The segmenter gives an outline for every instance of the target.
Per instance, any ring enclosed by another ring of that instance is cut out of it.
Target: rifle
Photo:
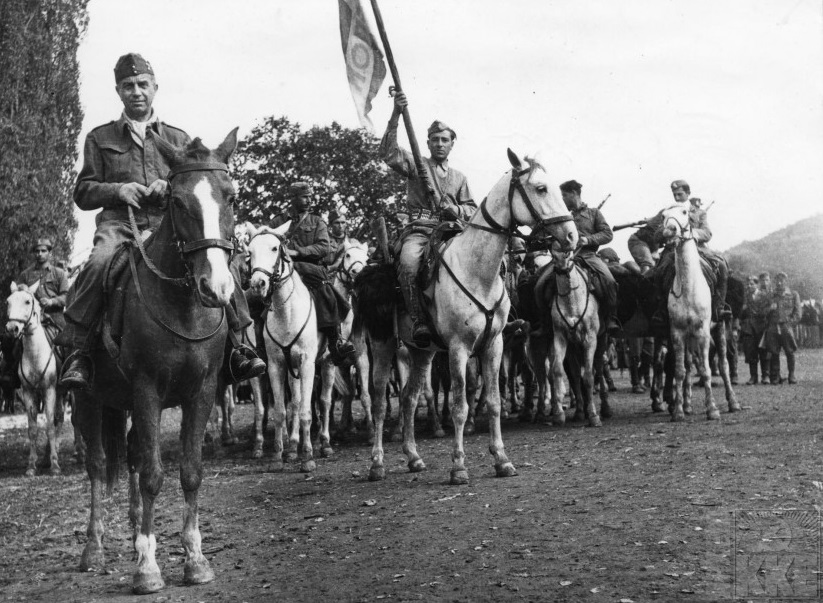
[[[598,210],[600,210],[608,200],[611,196],[611,193],[609,193],[600,203],[597,207]]]
[[[618,225],[612,227],[612,231],[616,231],[628,228],[645,226],[647,223],[647,219],[643,219],[634,222]]]
[[[704,211],[708,212],[709,209],[714,205],[715,201],[716,200],[712,200],[710,204],[708,205]]]

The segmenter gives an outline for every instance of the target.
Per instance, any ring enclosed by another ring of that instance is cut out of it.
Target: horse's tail
[[[366,328],[370,336],[379,341],[386,341],[394,335],[393,317],[395,309],[399,304],[402,297],[398,292],[396,270],[392,264],[376,264],[367,266],[358,274],[354,282],[354,294],[355,318],[358,327],[362,326]]]
[[[126,456],[126,411],[103,406],[101,430],[102,443],[106,458],[106,479],[107,495],[111,496],[115,485],[119,481],[122,464]]]

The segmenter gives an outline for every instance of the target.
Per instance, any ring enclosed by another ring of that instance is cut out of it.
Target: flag
[[[360,0],[338,0],[339,4],[341,40],[349,85],[361,125],[374,133],[374,127],[368,115],[372,107],[371,101],[376,95],[386,75],[386,69],[383,59],[383,54],[366,20]]]

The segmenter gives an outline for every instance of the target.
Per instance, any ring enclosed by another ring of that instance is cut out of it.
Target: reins
[[[588,290],[589,282],[584,272],[573,262],[570,269],[561,272],[555,265],[555,271],[558,276],[563,275],[569,278],[569,291],[564,295],[560,293],[559,280],[558,281],[558,291],[555,297],[555,307],[559,315],[570,331],[574,331],[582,321],[586,314],[589,306],[589,299],[592,295]],[[572,291],[579,289],[580,285],[576,287],[571,287],[571,277],[570,275],[573,270],[580,274],[586,287],[586,298],[585,305],[582,312],[575,323],[572,325],[563,314],[559,305],[559,301],[561,297],[566,298],[570,296]]]

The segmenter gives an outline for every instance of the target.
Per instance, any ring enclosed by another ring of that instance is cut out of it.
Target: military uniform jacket
[[[428,200],[428,192],[426,186],[419,178],[412,153],[399,147],[397,140],[397,125],[390,122],[379,147],[379,154],[390,168],[407,179],[407,208],[413,221],[422,210],[431,210]],[[446,177],[438,176],[437,164],[430,158],[422,158],[423,165],[434,187],[436,195],[439,199],[437,210],[450,206],[454,207],[462,219],[469,220],[475,211],[476,206],[469,189],[466,175],[448,166]]]
[[[605,245],[612,241],[613,237],[613,233],[611,228],[606,221],[599,209],[589,207],[583,204],[580,208],[571,212],[580,237],[586,237],[588,241],[587,245],[583,246],[580,250],[587,255],[594,254],[601,245]]]
[[[703,247],[712,239],[712,232],[708,223],[706,211],[689,204],[689,220],[692,230],[694,238],[699,247]],[[662,242],[662,234],[664,219],[663,212],[666,210],[662,210],[647,222],[646,225],[638,229],[635,234],[638,238],[655,247]]]
[[[276,228],[291,220],[292,220],[287,236],[289,243],[289,247],[297,252],[297,256],[293,260],[321,265],[330,251],[330,243],[327,225],[319,216],[309,213],[305,213],[296,220],[289,213],[276,217],[272,224],[272,228]]]
[[[791,327],[799,321],[801,316],[800,303],[800,298],[798,293],[787,288],[782,292],[773,291],[771,301],[776,307],[772,309],[769,318],[769,330],[777,329],[778,332],[782,331],[787,326]]]
[[[46,311],[51,312],[59,312],[63,310],[66,304],[66,297],[69,287],[66,271],[49,263],[42,268],[38,268],[36,264],[31,266],[22,272],[17,280],[18,283],[30,286],[36,282],[41,281],[34,296],[41,302],[46,299],[51,299],[57,302]]]
[[[119,199],[118,192],[121,185],[133,182],[148,186],[157,179],[166,179],[170,167],[160,153],[150,136],[146,136],[142,147],[134,140],[125,117],[94,129],[86,137],[84,148],[84,162],[74,190],[74,201],[81,210],[103,209],[96,217],[96,224],[111,221],[128,222],[128,206]],[[191,140],[184,131],[159,121],[156,121],[148,126],[159,137],[177,147],[185,146]],[[140,228],[156,228],[162,218],[163,209],[153,204],[143,203],[140,210],[135,210],[135,216]]]

